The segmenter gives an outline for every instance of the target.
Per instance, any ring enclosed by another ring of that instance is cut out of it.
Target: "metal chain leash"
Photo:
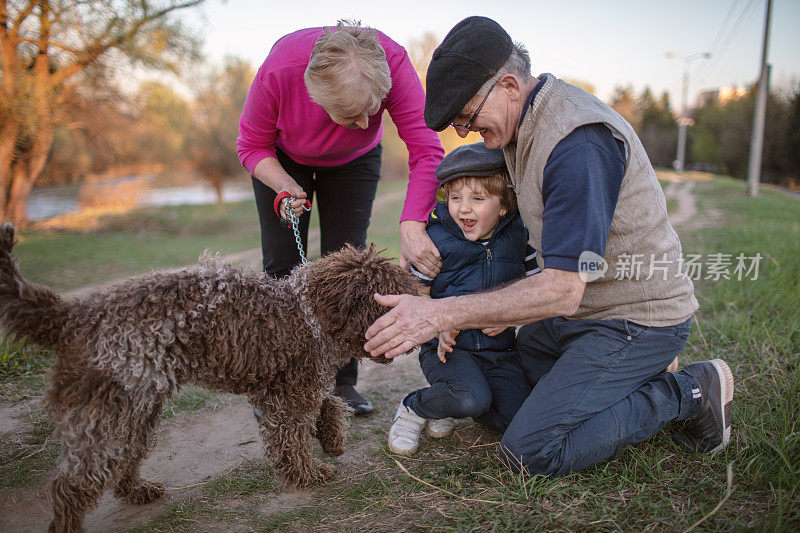
[[[291,207],[292,202],[297,199],[293,197],[288,197],[285,206],[285,213],[288,220],[291,224],[295,239],[302,265],[308,264],[303,247],[299,229],[299,218],[294,213],[294,211]],[[306,211],[310,211],[310,207],[304,205],[303,208]]]

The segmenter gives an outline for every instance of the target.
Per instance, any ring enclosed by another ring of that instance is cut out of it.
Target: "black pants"
[[[319,212],[322,254],[338,250],[347,243],[363,249],[380,174],[382,148],[380,144],[367,153],[345,164],[335,167],[315,167],[298,164],[281,151],[276,150],[278,160],[282,167],[303,189]],[[276,277],[288,275],[291,269],[301,261],[292,230],[283,226],[272,208],[277,193],[253,177],[254,193],[260,221],[263,263],[264,270]],[[355,385],[357,378],[357,360],[352,360],[338,372],[336,385]],[[310,212],[300,216],[299,228],[303,247],[308,256],[308,235]]]

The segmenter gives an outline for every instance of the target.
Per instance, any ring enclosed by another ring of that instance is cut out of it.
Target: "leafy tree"
[[[135,148],[136,153],[128,155],[134,163],[158,163],[168,165],[173,165],[186,160],[186,138],[191,126],[191,117],[190,104],[170,86],[160,82],[148,81],[140,87],[137,96],[136,126],[130,134],[135,142],[128,144]]]
[[[569,83],[582,89],[591,94],[596,95],[596,87],[590,82],[584,80],[568,78],[563,78],[563,80]]]
[[[691,162],[711,164],[719,168],[721,172],[743,180],[747,176],[754,108],[757,85],[750,88],[745,96],[719,104],[712,101],[705,106],[694,111],[696,126],[690,130]],[[791,103],[770,92],[767,102],[762,160],[762,181],[778,183],[783,182],[791,173],[791,149],[787,145],[787,139],[791,139],[792,129]]]
[[[677,146],[677,125],[674,118],[667,93],[663,93],[660,98],[656,99],[649,87],[645,87],[637,98],[631,86],[627,87],[617,87],[612,98],[611,107],[631,124],[639,137],[653,165],[669,167],[675,158]]]
[[[786,159],[786,170],[788,175],[794,177],[795,181],[800,178],[800,87],[798,87],[788,103],[788,112],[786,120],[786,133],[784,143],[784,151]]]
[[[670,167],[676,155],[677,147],[677,126],[671,110],[668,94],[664,92],[660,99],[656,100],[649,88],[645,87],[641,95],[636,102],[638,121],[638,134],[649,157],[651,162],[655,166]]]
[[[638,118],[636,111],[635,95],[632,86],[623,87],[616,86],[612,97],[610,107],[618,113],[629,123],[636,129],[638,126]]]
[[[85,72],[80,84],[75,87],[66,98],[54,121],[54,137],[48,161],[37,180],[39,184],[75,183],[88,174],[101,172],[116,161],[115,140],[121,132],[130,132],[132,119],[122,112],[120,103],[125,101],[125,97],[112,81],[103,76],[92,76],[93,71]]]
[[[220,68],[212,70],[205,80],[201,82],[195,98],[195,107],[192,127],[187,142],[193,165],[199,172],[215,189],[218,201],[222,202],[222,185],[226,178],[243,171],[236,152],[236,142],[239,120],[254,73],[252,68],[245,60],[236,58],[227,58],[224,65]]]
[[[67,101],[90,71],[100,77],[122,62],[146,67],[176,70],[181,61],[197,55],[198,44],[185,28],[171,17],[174,11],[199,5],[204,0],[0,0],[0,219],[9,219],[17,223],[24,222],[28,194],[45,166]]]

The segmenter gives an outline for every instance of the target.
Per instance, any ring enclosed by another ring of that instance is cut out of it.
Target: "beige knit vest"
[[[517,195],[520,213],[530,233],[530,244],[542,254],[542,219],[543,207],[542,188],[544,167],[555,146],[575,129],[586,124],[602,123],[609,127],[615,137],[625,143],[627,162],[604,256],[608,269],[601,277],[588,281],[577,313],[569,318],[592,319],[624,318],[646,326],[665,326],[678,324],[690,318],[698,306],[694,295],[692,281],[684,275],[680,242],[668,219],[665,198],[643,146],[630,125],[619,115],[592,95],[549,74],[543,74],[545,81],[520,125],[517,142],[506,147],[505,156]],[[571,179],[568,175],[557,179]]]

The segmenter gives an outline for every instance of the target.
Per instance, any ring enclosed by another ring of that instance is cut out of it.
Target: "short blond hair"
[[[385,53],[379,41],[377,31],[368,27],[360,27],[360,21],[339,20],[335,31],[326,28],[323,34],[314,45],[304,77],[308,93],[315,102],[330,112],[343,117],[352,117],[373,112],[379,107],[391,88],[390,72]]]
[[[510,186],[510,179],[507,171],[503,170],[499,172],[487,177],[464,176],[453,179],[444,183],[441,188],[446,202],[449,197],[449,193],[452,188],[457,185],[468,184],[471,186],[478,185],[484,189],[491,196],[496,196],[500,198],[501,207],[505,208],[509,214],[517,209],[516,195],[514,191]]]

